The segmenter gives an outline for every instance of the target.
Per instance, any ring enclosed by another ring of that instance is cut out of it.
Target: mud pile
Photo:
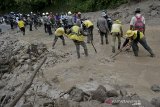
[[[29,79],[41,60],[45,57],[47,57],[46,61],[41,68],[35,78],[31,87],[25,94],[17,104],[16,107],[19,107],[25,103],[29,102],[33,104],[38,107],[42,104],[43,101],[48,101],[54,98],[60,93],[60,89],[58,89],[58,87],[55,83],[51,83],[44,77],[43,72],[47,67],[55,66],[56,64],[69,61],[69,57],[70,55],[71,54],[58,51],[48,51],[46,45],[38,42],[30,43],[20,40],[18,40],[17,35],[17,34],[13,35],[8,33],[6,33],[0,36],[0,81],[1,79],[0,86],[0,103],[2,107],[6,104],[13,100],[25,85],[28,79]]]
[[[53,102],[49,102],[45,103],[44,104],[45,107],[158,107],[158,103],[156,98],[151,101],[153,102],[150,102],[144,99],[140,98],[137,94],[127,93],[128,92],[124,89],[118,90],[107,90],[104,86],[100,85],[97,89],[93,91],[85,92],[82,90],[76,87],[73,87],[69,90],[60,96],[60,98],[59,98],[54,100]],[[67,97],[69,98],[61,98],[61,97],[66,94],[70,95]],[[155,105],[156,103],[157,105]]]

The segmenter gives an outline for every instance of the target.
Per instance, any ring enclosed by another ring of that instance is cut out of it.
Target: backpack
[[[137,30],[143,32],[144,30],[144,24],[142,20],[142,15],[139,17],[135,16],[137,20],[136,19],[134,30]]]

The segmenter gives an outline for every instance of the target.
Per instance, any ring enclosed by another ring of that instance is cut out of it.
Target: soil
[[[148,0],[141,3],[136,4],[137,7],[142,7],[142,13],[145,12],[146,22],[146,33],[145,35],[148,43],[151,48],[156,55],[156,57],[154,58],[149,57],[149,53],[139,44],[140,49],[139,52],[139,56],[137,57],[134,56],[132,50],[128,52],[123,52],[118,55],[113,62],[108,62],[106,59],[112,54],[111,49],[111,35],[109,35],[109,43],[107,46],[106,44],[102,45],[100,43],[100,37],[95,24],[94,33],[94,44],[98,52],[96,54],[91,44],[86,44],[89,52],[89,56],[85,57],[83,49],[81,47],[81,58],[77,60],[77,56],[75,46],[72,41],[65,37],[66,42],[66,46],[63,46],[61,41],[59,38],[56,44],[54,49],[52,49],[52,43],[55,35],[50,36],[46,33],[44,33],[43,27],[38,28],[38,30],[33,29],[33,32],[26,28],[26,34],[24,37],[20,32],[16,34],[16,31],[10,31],[10,34],[15,34],[16,38],[27,43],[41,42],[45,44],[50,52],[50,53],[46,62],[42,67],[35,80],[31,88],[26,96],[32,93],[32,95],[28,101],[33,101],[34,97],[39,98],[39,96],[47,96],[46,99],[36,99],[35,103],[35,107],[36,107],[44,101],[46,101],[47,97],[51,97],[51,99],[58,97],[60,92],[67,90],[73,86],[76,86],[81,89],[85,91],[94,90],[100,85],[105,86],[107,90],[111,90],[117,88],[125,88],[130,93],[137,93],[140,97],[150,101],[152,98],[160,96],[160,93],[155,93],[150,89],[153,84],[160,84],[160,72],[159,74],[160,66],[160,52],[159,48],[160,44],[160,20],[159,22],[160,13],[155,14],[151,11],[158,11],[159,7],[160,1],[156,0],[152,1]],[[118,18],[122,19],[123,25],[123,31],[126,32],[129,27],[128,21],[129,21],[135,8],[135,4],[131,4],[131,7],[127,4],[120,6],[117,10],[108,10],[109,14],[110,12],[113,18],[117,17],[113,15],[118,10],[123,17]],[[91,12],[89,13],[84,13],[83,16],[89,16],[92,21],[96,24],[96,19],[100,16],[100,12]],[[25,72],[18,77],[17,81],[21,81],[22,83],[29,77],[30,73]],[[18,102],[17,107],[18,107],[22,104],[23,101]],[[12,83],[15,79],[11,79]],[[129,17],[124,15],[129,14]],[[127,10],[127,13],[123,12]],[[38,92],[38,95],[34,94]],[[123,44],[124,39],[122,39]],[[17,89],[20,90],[20,87]],[[156,9],[153,8],[156,7]]]

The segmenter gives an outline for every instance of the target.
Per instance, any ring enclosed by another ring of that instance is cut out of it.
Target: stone
[[[122,96],[126,96],[127,95],[127,91],[125,89],[121,89],[120,92],[121,97]]]
[[[0,84],[0,89],[3,89],[5,86],[7,84],[1,81]]]
[[[33,107],[33,105],[29,102],[29,103],[24,104],[20,107]]]
[[[154,10],[151,11],[151,16],[156,16],[158,13],[158,11]]]
[[[151,100],[151,104],[152,104],[156,107],[160,107],[160,97],[156,97],[158,98],[154,98]]]
[[[118,92],[115,90],[111,90],[107,92],[107,96],[110,97],[118,97]]]
[[[96,100],[103,103],[107,97],[107,93],[106,95],[107,91],[106,88],[104,86],[100,85],[99,86],[95,91],[91,91],[91,98],[92,100]]]
[[[160,86],[155,84],[151,86],[151,90],[155,92],[160,92]]]

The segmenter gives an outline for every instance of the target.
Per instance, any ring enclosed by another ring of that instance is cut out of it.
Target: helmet
[[[46,12],[46,16],[47,15],[50,13]]]
[[[45,15],[45,13],[42,13],[42,15]]]
[[[102,11],[101,16],[105,17],[103,16],[106,16],[106,14],[107,13],[103,12]]]
[[[70,10],[68,13],[70,16],[72,14]]]
[[[132,30],[129,30],[127,31],[125,36],[128,37],[132,37],[134,33]]]
[[[78,14],[81,14],[81,12],[78,12]]]
[[[29,17],[31,15],[28,14],[27,16]]]

